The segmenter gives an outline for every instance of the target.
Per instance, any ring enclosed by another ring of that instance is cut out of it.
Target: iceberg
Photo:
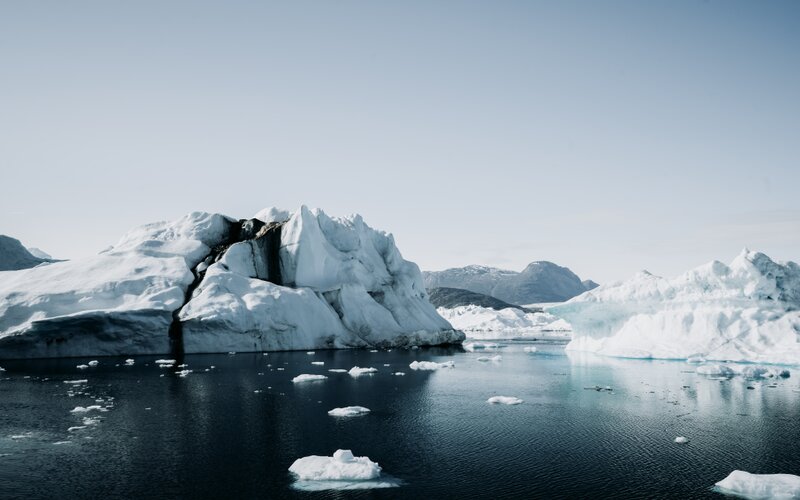
[[[370,409],[360,406],[347,406],[349,407],[335,408],[327,412],[329,415],[339,417],[348,417],[359,416],[364,415],[370,412]]]
[[[197,211],[174,221],[149,224],[127,232],[117,244],[95,256],[0,274],[0,358],[17,358],[185,353],[240,352],[449,344],[462,342],[464,335],[443,319],[429,302],[418,266],[403,259],[391,235],[371,228],[357,215],[337,219],[303,206],[293,213],[267,208],[248,220]]]
[[[364,368],[356,366],[354,366],[348,372],[350,376],[354,377],[358,377],[365,374],[371,374],[377,372],[378,370],[372,367],[368,367]]]
[[[409,366],[412,370],[429,371],[433,371],[437,370],[441,368],[455,368],[455,362],[451,361],[440,363],[428,361],[413,361]]]
[[[566,349],[620,357],[723,361],[735,361],[774,364],[800,364],[800,266],[792,262],[778,264],[762,253],[745,250],[728,265],[715,261],[692,270],[674,279],[666,279],[643,272],[626,281],[604,285],[548,310],[569,322],[573,328],[573,339]]]
[[[299,383],[313,381],[319,381],[327,379],[327,376],[316,374],[300,374],[292,379],[292,383]]]
[[[749,499],[795,499],[800,498],[800,476],[788,474],[754,474],[739,470],[735,470],[724,479],[716,483],[714,488],[717,492]]]
[[[475,305],[466,305],[452,308],[439,307],[436,311],[455,328],[464,332],[468,338],[481,339],[504,339],[524,337],[541,337],[543,333],[564,338],[569,338],[571,327],[567,322],[547,312],[531,312],[515,308],[507,308],[499,310]]]
[[[376,488],[385,488],[399,486],[399,481],[389,477],[384,477],[380,466],[366,457],[355,457],[350,450],[340,450],[335,451],[332,457],[312,455],[298,459],[289,467],[289,471],[296,477],[297,481],[293,484],[294,488],[307,491],[367,489]]]

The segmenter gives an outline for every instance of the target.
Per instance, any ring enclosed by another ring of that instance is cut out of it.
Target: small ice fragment
[[[73,426],[68,428],[67,430],[68,432],[72,432],[86,428],[85,424],[84,426]]]
[[[350,450],[337,450],[332,457],[324,456],[309,456],[298,459],[290,466],[289,471],[296,475],[299,480],[328,481],[363,481],[377,478],[381,472],[380,466],[366,457],[354,457]]]
[[[88,365],[93,367],[98,365],[99,363],[99,361],[95,360],[93,360],[88,362]]]
[[[327,377],[323,375],[315,374],[302,374],[293,378],[292,381],[294,383],[298,383],[312,381],[317,381],[326,379]]]
[[[422,370],[426,371],[437,370],[441,368],[454,368],[455,365],[453,361],[449,361],[441,363],[439,363],[428,361],[414,361],[408,366],[413,370]]]
[[[488,399],[486,403],[495,404],[516,405],[520,404],[524,401],[516,397],[504,396],[495,396]]]
[[[384,367],[388,367],[391,365],[389,364],[383,364]]]
[[[502,356],[500,355],[494,355],[496,356],[488,357],[484,356],[477,358],[477,361],[484,362],[498,362],[502,360]]]
[[[189,365],[185,363],[183,364],[177,365],[177,368],[185,368],[189,366]]]
[[[325,364],[323,361],[315,361],[310,363],[313,365],[316,365],[321,366]]]
[[[76,366],[77,369],[88,369],[89,367],[89,365],[85,364],[81,364]]]
[[[355,366],[350,369],[348,373],[353,377],[358,377],[364,374],[374,373],[378,371],[377,369],[370,367],[366,368],[362,368],[357,366]]]
[[[701,375],[723,377],[731,377],[734,375],[734,371],[730,367],[720,364],[707,364],[696,367],[696,372]]]
[[[369,409],[362,406],[346,406],[348,407],[335,408],[327,412],[329,415],[339,417],[349,417],[365,415],[371,411]]]
[[[167,367],[175,364],[177,360],[171,359],[159,359],[155,361],[155,364],[159,366],[160,367]]]
[[[135,360],[133,359],[126,359],[124,363],[127,366],[133,366],[135,362]]]
[[[315,353],[315,351],[307,351],[306,354],[309,355],[314,355]]]
[[[686,362],[690,364],[701,364],[706,362],[706,357],[702,354],[695,354],[687,357]]]
[[[276,369],[279,371],[283,371],[286,369],[282,367],[280,367]]]
[[[54,445],[58,445],[69,444],[72,442],[68,440],[64,440],[66,441],[58,441],[53,443]]]
[[[102,411],[102,406],[98,405],[93,405],[85,407],[79,406],[75,407],[74,409],[69,412],[73,413],[83,413],[91,411]]]
[[[524,353],[525,352],[531,353],[535,353],[537,352],[537,348],[534,346],[527,346],[523,348]]]
[[[335,368],[337,369],[331,369],[327,370],[330,372],[339,373],[346,373],[349,371],[345,369],[341,369]]]
[[[399,372],[394,372],[393,375],[398,376],[403,376],[406,374],[403,372],[401,372],[397,371]]]
[[[188,369],[183,369],[185,370],[181,370],[174,373],[180,377],[185,378],[188,374],[192,373],[192,370]]]
[[[368,352],[375,353],[380,352],[376,349],[373,349]]]
[[[689,439],[683,436],[679,436],[674,439],[674,441],[675,443],[682,444],[688,443]]]
[[[79,384],[83,384],[88,383],[88,380],[86,379],[81,379],[77,380],[67,380],[63,381],[63,383],[70,384],[75,384],[75,385]]]
[[[228,352],[228,355],[234,355],[237,353],[234,351],[230,351],[232,352]]]
[[[724,479],[716,483],[714,489],[718,492],[750,499],[793,499],[800,498],[800,476],[789,474],[753,474],[739,470],[735,470]]]

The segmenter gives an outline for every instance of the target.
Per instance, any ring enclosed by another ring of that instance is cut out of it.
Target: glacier
[[[531,312],[515,308],[506,308],[498,310],[477,305],[465,305],[452,308],[439,307],[436,311],[458,330],[465,332],[468,338],[479,339],[506,339],[532,337],[541,338],[558,338],[569,339],[571,326],[566,322],[547,312]]]
[[[800,266],[793,262],[778,263],[762,253],[744,249],[728,266],[716,260],[672,279],[666,279],[643,271],[626,281],[603,285],[562,304],[550,308],[549,312],[568,321],[573,328],[573,338],[566,349],[619,357],[732,361],[775,364],[800,364]]]
[[[269,207],[250,219],[236,219],[220,214],[195,212],[174,221],[149,224],[130,230],[115,245],[94,256],[17,271],[0,272],[0,358],[15,358],[324,349],[328,348],[379,347],[459,343],[465,337],[438,314],[428,300],[418,266],[403,259],[391,235],[368,226],[358,214],[344,218],[330,217],[321,210],[302,206],[293,213]]]

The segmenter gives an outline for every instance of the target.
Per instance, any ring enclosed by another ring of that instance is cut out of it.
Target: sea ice
[[[683,444],[688,443],[689,439],[683,436],[679,436],[674,439],[675,444],[676,443],[679,444]]]
[[[335,373],[346,373],[349,371],[345,369],[330,369],[327,371]]]
[[[369,409],[362,406],[349,406],[347,407],[335,408],[327,412],[329,415],[339,417],[349,417],[365,415],[371,411]]]
[[[374,373],[378,371],[377,369],[371,367],[363,368],[357,366],[353,366],[348,372],[350,376],[357,377],[366,374]]]
[[[313,365],[321,366],[325,364],[323,361],[314,361],[310,363]]]
[[[318,381],[326,379],[327,377],[323,375],[315,374],[302,374],[293,378],[292,381],[293,383],[297,383],[313,381]]]
[[[455,362],[451,361],[440,363],[428,361],[414,361],[408,366],[413,370],[431,371],[440,369],[441,368],[455,368]]]
[[[721,493],[738,496],[749,499],[800,499],[800,476],[789,474],[753,474],[739,470],[735,470],[724,479],[715,484],[715,490]]]
[[[85,413],[91,411],[106,411],[102,406],[98,405],[92,405],[86,407],[78,406],[71,410],[71,413]]]
[[[298,459],[290,466],[289,471],[296,475],[299,480],[356,481],[377,479],[380,475],[381,469],[377,462],[373,462],[367,457],[355,457],[350,450],[340,450],[335,451],[333,457],[323,456],[309,456]]]
[[[494,404],[517,405],[520,404],[524,401],[516,397],[504,396],[496,396],[490,397],[487,401],[487,403]]]

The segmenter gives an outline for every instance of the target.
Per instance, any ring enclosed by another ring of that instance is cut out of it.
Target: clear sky
[[[715,258],[728,262],[744,245],[783,260],[800,260],[800,3],[791,1],[528,1],[267,2],[257,1],[33,1],[0,3],[0,231],[64,259],[91,254],[115,242],[129,227],[202,209],[246,218],[265,206],[319,206],[333,216],[361,212],[370,225],[393,232],[403,255],[429,271],[475,263],[519,270],[532,260],[551,260],[600,282],[627,277],[641,268],[669,276]]]

